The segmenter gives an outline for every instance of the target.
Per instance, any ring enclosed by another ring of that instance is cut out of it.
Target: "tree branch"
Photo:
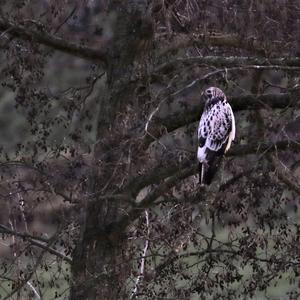
[[[277,158],[273,155],[268,155],[268,157],[274,167],[276,171],[276,173],[279,179],[287,185],[290,189],[295,191],[299,196],[300,194],[300,185],[297,178],[295,178],[291,172],[284,168],[284,167]]]
[[[157,184],[163,179],[168,177],[177,172],[181,169],[189,166],[190,165],[190,161],[188,160],[184,160],[186,161],[179,166],[175,164],[167,166],[162,167],[162,165],[160,164],[149,172],[143,176],[139,176],[134,178],[124,187],[120,193],[123,193],[132,195],[132,197],[136,197],[140,190],[149,185],[153,184]]]
[[[137,205],[120,220],[116,227],[118,231],[121,228],[126,228],[130,223],[138,218],[143,211],[144,208],[148,208],[152,205],[154,201],[174,186],[181,180],[186,178],[194,174],[197,169],[195,164],[195,166],[182,169],[181,170],[180,166],[177,167],[178,171],[171,176],[166,179],[151,192]],[[147,183],[148,179],[149,178],[145,178]],[[163,180],[163,178],[160,179]]]
[[[49,243],[49,239],[44,239],[40,237],[35,237],[31,235],[25,233],[21,233],[10,229],[4,225],[0,224],[0,233],[16,236],[17,236],[24,239],[29,242],[29,243],[42,249],[64,260],[69,263],[73,262],[72,261],[69,257],[66,256],[62,253],[48,246],[47,243]]]
[[[191,35],[181,34],[176,34],[176,36],[170,44],[164,48],[159,52],[159,57],[173,52],[178,51],[178,49],[186,48],[195,46],[196,47],[210,46],[221,47],[237,48],[247,50],[255,53],[261,55],[266,55],[266,50],[262,47],[258,41],[252,38],[241,38],[237,35],[221,34],[195,34]]]
[[[298,97],[290,93],[286,93],[282,94],[264,94],[259,96],[251,95],[246,95],[237,97],[229,98],[229,101],[234,111],[247,110],[255,110],[263,108],[276,108],[280,109],[285,108],[288,106],[299,107],[300,102]],[[151,135],[157,138],[159,137],[163,127],[169,132],[188,124],[194,122],[199,121],[200,115],[203,109],[204,105],[199,99],[199,105],[195,107],[188,107],[187,109],[183,109],[179,112],[169,115],[163,118],[156,116],[152,117],[152,122],[150,122],[147,129]],[[147,145],[155,139],[148,137],[146,143]],[[197,94],[195,97],[200,98]]]
[[[27,283],[32,277],[35,273],[37,269],[41,263],[44,256],[47,251],[47,249],[43,249],[39,255],[36,259],[35,263],[31,267],[30,271],[25,275],[23,280],[17,283],[10,293],[3,298],[4,300],[9,299],[11,299],[14,294],[18,293]],[[47,247],[51,247],[51,246],[55,241],[55,236],[53,236],[48,242],[46,246]]]
[[[145,187],[154,184],[161,183],[139,203],[130,210],[120,221],[116,223],[114,228],[119,232],[126,228],[130,223],[138,218],[144,210],[146,208],[150,207],[155,201],[155,200],[161,196],[180,181],[196,173],[197,171],[197,165],[195,161],[185,160],[183,164],[179,165],[174,165],[167,168],[165,167],[159,167],[155,168],[143,176],[132,179],[125,189],[128,193],[128,187],[134,187],[135,193]],[[300,151],[300,141],[283,140],[275,143],[261,141],[259,142],[254,141],[253,143],[245,145],[234,145],[229,151],[226,156],[236,156],[254,154],[264,155],[269,152],[283,150]],[[138,179],[138,184],[136,185],[132,184]],[[187,168],[186,165],[190,165]]]
[[[273,142],[269,142],[261,141],[255,142],[255,141],[249,144],[245,145],[235,145],[230,149],[226,155],[227,156],[242,156],[252,154],[258,154],[263,155],[269,152],[285,150],[295,151],[300,150],[300,140],[282,140],[274,143]]]
[[[221,255],[230,255],[230,256],[234,255],[242,258],[244,254],[243,252],[234,250],[227,247],[227,248],[222,247],[224,248],[219,247],[214,249],[208,248],[201,251],[190,252],[182,254],[178,254],[173,251],[165,255],[167,259],[161,263],[155,268],[154,273],[153,275],[157,275],[170,265],[176,261],[182,258],[190,257],[194,256],[199,258],[214,253]],[[258,255],[255,255],[250,257],[249,260],[262,262],[265,263],[279,264],[282,265],[282,264],[286,265],[299,266],[299,263],[291,260],[286,260],[285,258],[281,257],[280,259],[268,258],[259,257]]]
[[[300,58],[296,57],[290,58],[291,57],[269,58],[245,57],[230,56],[229,57],[219,56],[208,56],[202,57],[198,56],[196,57],[178,58],[172,61],[163,64],[157,67],[154,71],[154,73],[164,72],[173,68],[178,68],[178,65],[182,64],[185,65],[191,65],[196,64],[197,66],[201,66],[212,67],[210,66],[219,67],[235,67],[244,68],[247,66],[248,68],[259,69],[265,67],[265,68],[276,69],[299,70],[300,66]]]
[[[36,237],[26,233],[23,233],[12,230],[11,229],[7,227],[2,224],[0,224],[0,233],[12,235],[25,239],[32,239],[40,241],[46,243],[50,240],[48,239],[47,239],[40,237]]]
[[[40,44],[65,53],[82,58],[89,60],[101,62],[106,62],[106,55],[107,51],[104,49],[95,49],[73,43],[47,33],[48,32],[40,32],[27,27],[23,26],[19,24],[15,24],[7,20],[0,19],[0,30],[5,31],[10,35],[23,40],[28,41],[33,41]]]

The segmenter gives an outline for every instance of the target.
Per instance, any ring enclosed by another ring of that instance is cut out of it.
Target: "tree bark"
[[[124,214],[120,208],[125,204],[118,201],[100,199],[88,202],[84,211],[84,216],[80,231],[80,237],[76,245],[73,255],[73,261],[71,270],[72,276],[72,283],[70,299],[74,300],[89,299],[117,299],[128,298],[125,291],[121,290],[121,285],[125,279],[124,273],[128,272],[122,263],[122,252],[125,244],[124,231],[114,227]],[[107,94],[102,98],[98,128],[98,138],[102,140],[99,147],[95,151],[95,161],[104,150],[102,141],[109,140],[109,136],[113,134],[115,122],[115,116],[134,95],[134,89],[129,85],[134,69],[134,62],[141,56],[141,52],[146,51],[142,46],[145,39],[151,41],[152,35],[151,19],[146,17],[147,1],[142,0],[132,1],[115,1],[110,2],[110,11],[115,14],[114,35],[108,54],[106,69],[107,75]],[[102,189],[101,181],[97,180],[98,174],[96,167],[91,173],[88,186],[88,192],[92,194]],[[111,176],[113,170],[104,170],[106,177]],[[110,157],[106,159],[114,160],[115,158]]]
[[[119,271],[117,265],[119,250],[119,240],[112,237],[110,228],[114,219],[115,220],[117,211],[116,202],[101,201],[88,204],[84,213],[84,219],[80,227],[81,234],[73,254],[73,261],[71,270],[73,279],[70,299],[78,300],[83,299],[120,299],[119,295],[118,283]],[[96,189],[95,184],[88,189],[92,191]],[[95,180],[92,177],[88,180],[91,182]]]

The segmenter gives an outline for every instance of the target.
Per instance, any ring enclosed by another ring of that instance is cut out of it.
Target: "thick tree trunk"
[[[72,274],[73,279],[70,299],[74,300],[93,299],[120,299],[118,286],[120,271],[116,266],[119,258],[120,241],[118,238],[114,238],[110,229],[117,215],[117,211],[116,203],[103,200],[88,204],[81,227],[81,235],[76,247],[73,255]],[[94,180],[92,177],[90,181]]]
[[[124,233],[114,226],[121,216],[122,211],[120,207],[123,203],[102,199],[87,203],[82,224],[80,230],[80,237],[73,253],[72,278],[70,299],[74,300],[89,299],[128,299],[121,288],[124,278],[124,266],[122,268],[122,249],[124,249],[123,237]],[[113,134],[115,117],[116,113],[122,109],[129,99],[134,99],[134,90],[129,83],[132,77],[135,60],[141,55],[141,45],[145,45],[145,40],[152,40],[151,20],[146,17],[147,0],[129,1],[119,1],[113,0],[110,6],[111,11],[115,14],[114,35],[109,54],[107,69],[107,88],[108,94],[102,99],[98,133],[98,137],[105,138]],[[97,179],[97,170],[93,170],[89,180],[89,193],[93,194],[101,189],[101,183]],[[95,161],[97,161],[97,154],[103,154],[103,147],[95,150]],[[113,170],[104,170],[108,177]]]

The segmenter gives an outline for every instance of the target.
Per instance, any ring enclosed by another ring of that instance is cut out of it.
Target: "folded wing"
[[[229,150],[231,144],[235,137],[235,122],[233,113],[231,107],[227,101],[223,99],[212,99],[207,104],[201,117],[198,129],[198,148],[197,155],[199,162],[201,165],[201,172],[199,180],[201,184],[207,183],[204,172],[209,175],[210,167],[213,167],[216,156],[221,156]]]

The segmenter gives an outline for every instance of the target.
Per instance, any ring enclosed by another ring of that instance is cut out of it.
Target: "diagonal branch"
[[[55,249],[47,245],[48,242],[49,244],[49,239],[45,239],[40,237],[35,237],[29,234],[25,233],[18,232],[10,229],[4,225],[0,224],[0,233],[15,236],[22,238],[27,241],[31,244],[44,250],[64,260],[69,263],[71,263],[71,259]]]
[[[4,300],[8,299],[12,299],[12,296],[20,291],[29,281],[35,273],[37,269],[40,265],[42,262],[42,260],[47,250],[44,249],[39,255],[36,260],[34,264],[28,273],[25,275],[23,280],[17,283],[10,293],[3,298]],[[55,239],[55,237],[54,237],[50,239],[47,245],[49,247],[54,243]]]
[[[2,224],[0,224],[0,233],[5,234],[12,235],[25,239],[32,239],[40,241],[46,243],[50,240],[40,237],[36,237],[32,235],[25,233],[18,232],[11,229],[7,227]]]
[[[179,165],[175,163],[167,168],[165,167],[159,167],[155,168],[143,176],[139,176],[139,178],[132,179],[124,190],[124,191],[128,192],[129,187],[133,187],[136,194],[138,189],[141,189],[150,185],[160,183],[140,202],[135,206],[118,222],[114,225],[114,229],[120,232],[140,216],[144,209],[152,206],[157,198],[158,198],[168,191],[180,181],[196,173],[197,171],[197,164],[190,160],[186,160],[183,164]],[[275,143],[262,141],[255,142],[245,145],[236,145],[229,150],[227,156],[236,156],[252,154],[263,155],[270,152],[283,150],[298,151],[300,150],[300,141],[283,140]],[[136,185],[133,184],[137,179],[139,183]]]
[[[46,244],[44,244],[38,241],[32,239],[28,239],[28,241],[30,244],[35,246],[46,251],[51,254],[59,258],[60,258],[66,262],[70,264],[72,263],[72,259],[64,254],[55,249],[51,247]]]
[[[273,155],[268,155],[268,157],[274,167],[276,171],[276,173],[279,179],[283,182],[292,190],[293,190],[300,195],[300,185],[298,179],[293,176],[293,175],[289,170],[285,169],[278,159]]]
[[[106,49],[95,49],[73,43],[52,35],[46,32],[40,32],[36,30],[29,28],[19,24],[15,24],[7,20],[0,18],[0,30],[5,31],[10,35],[14,37],[19,38],[26,41],[33,41],[40,44],[51,48],[55,50],[61,51],[71,55],[83,58],[89,60],[101,62],[106,62]]]
[[[153,204],[155,200],[168,191],[180,181],[192,175],[196,172],[196,164],[195,166],[189,167],[182,169],[178,165],[177,171],[171,176],[166,179],[151,192],[137,205],[126,215],[119,221],[116,227],[118,231],[121,228],[126,228],[130,223],[138,218],[142,213],[144,208],[148,208]],[[161,178],[162,181],[165,178]]]
[[[179,171],[180,169],[188,167],[190,165],[190,161],[189,160],[185,160],[179,167],[177,164],[173,164],[166,166],[162,167],[161,164],[154,168],[149,172],[143,176],[139,176],[134,178],[124,187],[122,191],[123,193],[132,195],[132,197],[136,197],[140,190],[147,186],[155,184],[157,184],[163,179],[167,178],[173,174]]]

